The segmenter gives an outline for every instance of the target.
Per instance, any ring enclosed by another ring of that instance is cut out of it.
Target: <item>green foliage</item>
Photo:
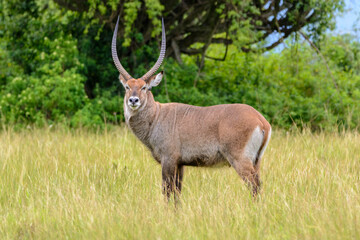
[[[7,81],[7,84],[2,86],[0,98],[2,119],[7,123],[30,123],[43,124],[46,120],[62,122],[79,110],[87,100],[87,97],[83,90],[83,83],[85,78],[77,72],[82,65],[76,57],[77,53],[75,42],[67,37],[60,37],[52,41],[45,37],[43,43],[43,48],[53,49],[53,52],[42,52],[34,58],[40,58],[38,68],[30,74],[18,74]]]
[[[346,48],[350,52],[345,56],[352,56],[353,60],[347,62],[351,65],[345,66],[344,54],[332,55],[330,63],[333,76],[337,83],[338,87],[334,85],[324,63],[309,46],[302,44],[296,45],[290,49],[286,49],[280,53],[272,53],[265,55],[239,53],[231,49],[226,62],[219,62],[209,61],[206,65],[203,76],[198,80],[197,89],[207,97],[212,96],[213,101],[205,101],[210,105],[217,103],[245,103],[254,107],[266,116],[273,125],[289,128],[293,125],[300,126],[307,126],[314,130],[321,129],[333,129],[334,125],[349,128],[358,127],[360,120],[360,108],[358,104],[360,100],[360,92],[359,57],[358,53],[360,49],[358,43],[354,42]],[[337,41],[341,41],[341,36],[331,38],[321,46],[324,52],[337,52]],[[204,105],[200,96],[199,101],[191,102],[193,104]],[[354,70],[343,71],[346,67]]]
[[[313,23],[307,26],[307,29],[312,33],[313,37],[317,40],[321,37],[323,32],[327,29],[333,30],[335,27],[335,22],[332,20],[335,18],[336,14],[343,11],[345,4],[344,0],[311,0],[309,8],[313,8],[316,13],[312,18]],[[302,3],[298,3],[298,7],[302,7]]]
[[[145,0],[146,10],[147,13],[150,20],[151,20],[154,27],[154,28],[151,34],[153,38],[154,37],[158,34],[160,34],[161,26],[161,22],[159,18],[160,15],[161,17],[161,13],[164,8],[159,1],[160,0]]]
[[[130,34],[132,30],[132,25],[137,17],[138,11],[138,10],[141,6],[141,4],[140,0],[135,0],[133,1],[129,1],[125,3],[124,4],[124,8],[125,16],[124,18],[126,23],[127,23],[125,27],[125,35],[124,33],[125,40],[123,44],[123,46],[130,46],[131,39],[130,38]]]
[[[85,105],[71,118],[70,122],[70,126],[75,127],[82,127],[93,128],[104,127],[104,123],[108,122],[111,123],[118,124],[119,122],[124,120],[122,112],[123,100],[122,96],[113,96],[111,91],[103,91],[98,97],[90,101]]]
[[[119,1],[89,1],[89,12],[82,13],[61,9],[51,1],[36,0],[26,1],[4,1],[0,8],[0,115],[2,124],[26,125],[31,124],[39,125],[59,123],[74,127],[84,127],[95,128],[103,126],[105,122],[117,124],[123,121],[123,95],[124,91],[118,81],[118,73],[112,62],[110,51],[112,32],[104,30],[104,25],[93,16],[100,14],[108,14],[118,5]],[[327,69],[323,60],[306,44],[295,41],[287,45],[291,47],[280,52],[260,53],[244,53],[237,50],[240,45],[230,45],[225,62],[205,59],[205,67],[199,71],[199,60],[197,56],[183,56],[184,64],[180,65],[170,58],[166,59],[162,68],[166,73],[161,85],[152,90],[158,102],[179,102],[203,106],[228,103],[246,103],[256,108],[275,126],[286,128],[308,126],[313,130],[324,129],[332,130],[336,126],[352,129],[359,127],[360,117],[360,43],[350,35],[331,36],[324,35],[317,43],[329,65],[331,74]],[[138,1],[126,1],[124,6],[125,18],[129,18],[125,25],[125,37],[119,39],[118,52],[124,67],[135,77],[141,77],[155,61],[158,55],[158,42],[154,41],[146,45],[142,44],[144,37],[132,24],[137,18],[137,8],[144,5]],[[232,31],[237,32],[235,42],[248,41],[254,38],[250,22],[242,21],[241,25],[235,26],[236,21],[245,17],[234,10],[230,14],[221,18],[230,17],[234,24]],[[160,15],[163,7],[158,0],[145,0],[145,4],[147,16],[155,27],[151,34],[156,35],[160,28]],[[223,56],[225,49],[223,45],[212,44],[206,53],[209,56]],[[131,37],[133,45],[139,45],[135,50],[125,47]],[[325,2],[311,2],[314,6],[324,6]],[[250,7],[249,2],[236,2],[244,7]],[[324,26],[331,19],[330,15],[323,19]],[[220,13],[226,5],[220,4],[217,7]],[[340,4],[332,7],[341,8],[342,1],[334,1]],[[246,10],[256,13],[256,8]]]
[[[6,58],[0,58],[1,65],[6,64],[9,68],[7,73],[1,74],[0,99],[0,106],[2,123],[9,124],[31,124],[42,125],[46,123],[61,122],[66,122],[89,101],[84,91],[85,77],[80,73],[84,67],[80,61],[77,46],[77,40],[63,30],[68,23],[68,19],[75,16],[70,12],[62,13],[51,3],[47,6],[41,5],[39,1],[31,1],[21,4],[15,1],[3,6],[3,17],[0,27],[6,30],[1,37],[1,50]],[[18,15],[12,16],[13,11],[17,11]],[[61,31],[53,31],[56,27]],[[23,29],[27,29],[26,33]]]
[[[331,75],[327,70],[325,64],[307,44],[295,44],[292,48],[283,50],[281,53],[275,52],[264,55],[240,53],[234,48],[230,49],[226,61],[222,62],[208,60],[202,73],[198,76],[194,58],[188,58],[184,66],[179,66],[170,61],[165,67],[168,93],[162,84],[158,99],[163,101],[167,99],[201,106],[225,103],[246,103],[258,109],[274,125],[289,128],[293,126],[306,126],[314,130],[324,129],[333,130],[334,126],[339,126],[352,129],[359,126],[360,118],[360,108],[358,104],[360,100],[360,77],[359,73],[360,65],[359,58],[360,45],[349,36],[330,37],[322,43],[322,48],[329,61],[332,70]],[[208,55],[220,55],[223,49],[213,46]],[[336,84],[332,80],[332,76],[336,80]],[[193,87],[195,80],[197,88]]]

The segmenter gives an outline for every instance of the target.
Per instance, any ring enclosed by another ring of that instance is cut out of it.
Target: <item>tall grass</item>
[[[0,239],[226,239],[360,239],[360,137],[358,133],[326,134],[297,133],[289,134],[279,131],[275,131],[265,154],[261,168],[263,185],[261,196],[254,202],[250,196],[250,192],[232,168],[186,168],[185,173],[181,207],[176,209],[173,203],[165,204],[161,191],[161,169],[141,143],[126,128],[117,128],[107,132],[97,133],[80,130],[73,132],[66,130],[51,130],[39,129],[16,132],[11,129],[4,129],[0,134]]]

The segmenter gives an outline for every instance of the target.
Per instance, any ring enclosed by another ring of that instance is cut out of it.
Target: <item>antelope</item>
[[[163,76],[163,71],[155,75],[165,56],[166,42],[164,22],[162,19],[162,37],[160,54],[154,66],[141,78],[135,79],[124,69],[119,60],[116,48],[116,42],[119,19],[118,18],[113,35],[111,48],[113,61],[120,74],[119,79],[126,91],[124,98],[124,113],[126,123],[134,134],[150,151],[154,159],[161,164],[163,193],[167,201],[174,192],[175,201],[181,192],[184,170],[184,166],[198,166],[208,167],[221,164],[232,166],[251,189],[254,197],[260,189],[260,181],[259,170],[261,159],[268,144],[271,136],[271,126],[261,114],[251,106],[244,104],[227,104],[204,107],[195,106],[179,103],[160,103],[155,101],[151,89],[159,85]]]

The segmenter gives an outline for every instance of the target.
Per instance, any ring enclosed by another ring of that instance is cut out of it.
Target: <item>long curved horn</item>
[[[126,80],[128,80],[132,78],[128,73],[123,67],[120,62],[118,58],[116,47],[116,42],[118,27],[119,19],[119,15],[117,21],[113,35],[111,47],[112,56],[114,63],[116,67],[120,73],[125,79]]]
[[[160,54],[157,61],[153,67],[143,76],[140,78],[143,79],[145,81],[151,77],[158,69],[160,67],[165,56],[166,46],[166,37],[165,32],[164,21],[162,18],[162,38]]]

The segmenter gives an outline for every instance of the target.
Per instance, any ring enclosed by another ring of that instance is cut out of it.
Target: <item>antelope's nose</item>
[[[131,97],[130,96],[129,101],[132,105],[134,105],[139,102],[139,98],[137,97]]]

